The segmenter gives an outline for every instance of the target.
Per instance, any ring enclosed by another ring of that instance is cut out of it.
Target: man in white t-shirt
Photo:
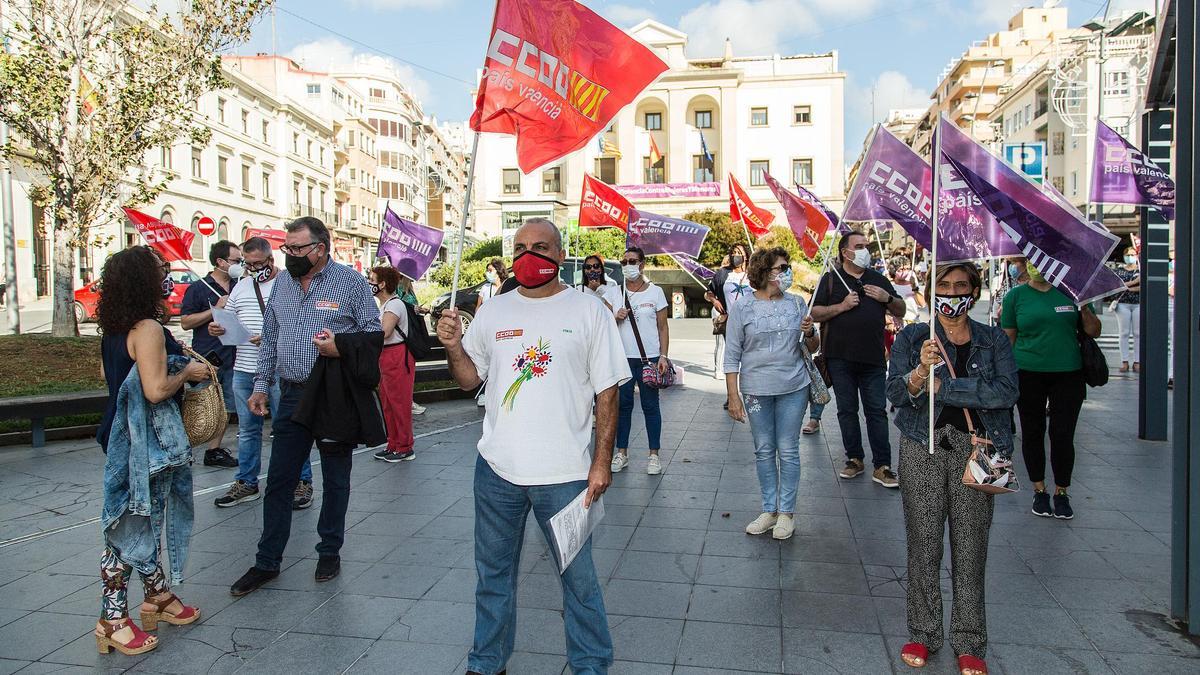
[[[623,254],[622,269],[626,282],[624,291],[615,288],[609,301],[616,318],[625,352],[633,377],[620,388],[618,424],[616,442],[617,448],[612,460],[612,470],[615,474],[628,466],[628,446],[632,423],[635,384],[639,389],[641,405],[646,424],[649,449],[647,473],[655,476],[663,472],[659,456],[662,423],[658,390],[644,385],[641,378],[643,366],[648,363],[664,374],[671,366],[667,356],[669,337],[667,321],[667,299],[661,288],[650,282],[644,276],[645,255],[641,248],[631,247]]]
[[[225,494],[214,501],[217,507],[229,507],[259,499],[258,475],[261,468],[261,454],[264,419],[250,412],[248,400],[253,393],[254,378],[258,362],[258,343],[267,304],[279,271],[274,265],[270,241],[254,236],[241,246],[245,273],[231,290],[224,308],[235,312],[239,320],[252,335],[251,344],[238,346],[232,377],[232,387],[238,419],[238,468],[234,483]],[[293,499],[293,509],[305,509],[313,504],[312,470],[310,461],[305,460]],[[273,419],[279,402],[280,390],[277,382],[269,392],[269,404]],[[225,328],[215,321],[208,325],[208,332],[215,337],[225,334]]]
[[[477,575],[475,639],[468,660],[468,672],[493,674],[503,671],[513,648],[517,576],[526,517],[531,509],[553,551],[549,519],[586,490],[585,507],[600,497],[611,483],[610,461],[617,416],[617,387],[631,377],[610,312],[598,298],[576,292],[559,280],[559,267],[565,257],[558,228],[544,218],[529,219],[515,234],[513,273],[522,288],[490,299],[479,311],[464,338],[457,310],[444,311],[437,327],[438,337],[445,347],[451,376],[466,391],[487,380],[485,414],[474,480],[476,570]],[[568,660],[574,672],[603,673],[612,662],[612,642],[589,540],[561,577]],[[595,444],[592,438],[593,397],[596,414]]]

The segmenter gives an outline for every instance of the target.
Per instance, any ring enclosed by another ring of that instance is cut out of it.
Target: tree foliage
[[[0,117],[10,126],[14,138],[0,151],[7,159],[24,164],[35,178],[29,197],[45,209],[47,222],[34,227],[52,226],[54,235],[53,280],[54,299],[53,334],[74,335],[72,276],[75,248],[98,243],[95,231],[119,216],[119,206],[147,204],[166,188],[173,176],[145,161],[148,153],[183,142],[204,146],[211,135],[194,103],[204,93],[224,86],[220,55],[248,39],[253,25],[270,5],[272,0],[191,0],[175,4],[176,10],[162,13],[152,4],[146,11],[105,0],[29,0],[6,4],[8,23],[3,37],[10,48],[0,58]]]
[[[599,254],[606,260],[619,260],[625,251],[626,243],[626,235],[624,231],[614,228],[579,228],[572,236],[570,244],[570,256],[582,258],[594,254]]]
[[[741,224],[733,222],[728,212],[711,209],[705,209],[684,214],[683,218],[709,227],[710,231],[700,252],[699,260],[703,265],[712,269],[719,267],[730,246],[736,243],[747,243],[747,236]]]
[[[489,261],[494,258],[502,257],[503,243],[501,237],[495,237],[479,242],[463,252],[463,261]]]

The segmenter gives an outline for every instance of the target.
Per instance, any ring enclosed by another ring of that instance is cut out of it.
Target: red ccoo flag
[[[159,253],[166,262],[181,261],[187,261],[191,259],[190,248],[195,235],[146,214],[132,209],[122,207],[125,213],[131,222],[147,243]]]
[[[829,216],[817,206],[791,193],[768,173],[765,173],[765,181],[783,207],[791,230],[804,253],[810,259],[815,259],[826,233],[833,224]]]
[[[628,214],[633,205],[626,198],[609,185],[585,173],[583,183],[583,189],[580,207],[579,220],[579,227],[612,227],[627,231]]]
[[[497,0],[496,13],[474,111],[470,123],[472,130],[516,135],[519,166],[525,174],[585,146],[607,127],[612,118],[668,67],[647,48],[575,0]]]
[[[774,219],[774,214],[767,210],[756,207],[732,174],[729,174],[730,202],[730,212],[734,221],[741,221],[752,235],[756,239],[767,234],[770,226]]]

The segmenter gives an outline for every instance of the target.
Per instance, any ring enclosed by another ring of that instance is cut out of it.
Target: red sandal
[[[136,655],[145,653],[155,649],[158,643],[156,638],[139,629],[135,624],[126,617],[120,623],[112,624],[106,621],[100,621],[97,625],[97,631],[94,635],[99,653],[108,655],[114,647],[121,653],[127,655]],[[133,638],[126,643],[121,643],[113,638],[116,632],[126,627],[130,628],[133,633]]]
[[[153,611],[141,611],[142,626],[145,631],[156,631],[159,621],[178,626],[192,623],[200,618],[200,613],[197,608],[185,605],[179,598],[172,593],[162,600],[145,599],[145,604],[152,605],[157,609]],[[178,613],[172,614],[165,610],[176,600],[183,607]]]
[[[905,644],[902,648],[901,653],[902,661],[911,668],[921,668],[928,664],[929,654],[928,648],[922,644],[913,642]],[[920,660],[919,664],[912,661],[909,659]]]
[[[972,671],[976,673],[982,673],[985,675],[989,672],[984,660],[972,655],[964,654],[958,656],[958,662],[960,674],[966,673],[968,671]]]

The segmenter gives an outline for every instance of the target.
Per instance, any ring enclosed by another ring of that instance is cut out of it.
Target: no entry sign
[[[216,226],[212,218],[203,215],[197,222],[197,230],[199,234],[206,236],[210,236],[216,233]]]

